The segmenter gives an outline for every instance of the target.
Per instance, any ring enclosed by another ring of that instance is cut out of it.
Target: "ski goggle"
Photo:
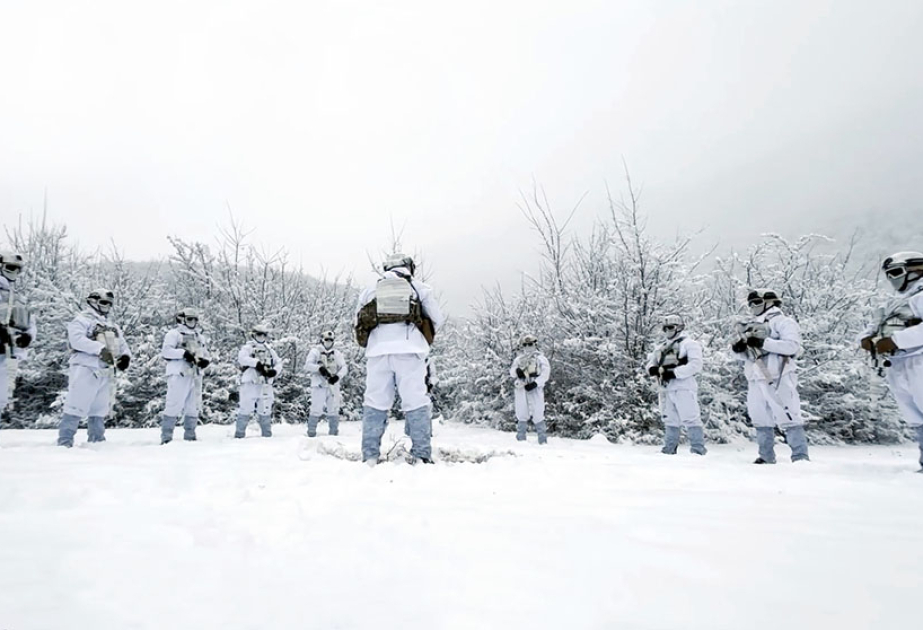
[[[197,317],[187,317],[183,319],[186,323],[187,324],[197,324],[199,320],[198,319]]]
[[[3,265],[3,270],[8,273],[13,274],[19,274],[22,270],[22,266],[15,264],[9,263]]]
[[[113,304],[113,301],[106,299],[98,299],[96,303],[100,306],[110,306],[110,308]]]
[[[764,305],[766,301],[762,298],[755,298],[748,301],[748,306],[753,307],[759,307]]]
[[[535,342],[524,342],[522,345],[523,348],[530,348],[535,346],[536,345]]]
[[[676,330],[677,326],[673,324],[667,324],[662,327],[663,332],[672,332]]]
[[[905,266],[900,266],[896,267],[892,267],[884,270],[886,277],[890,279],[898,279],[903,277],[907,275],[908,272]]]
[[[253,337],[258,340],[265,340],[267,337],[267,333],[257,332],[253,333]]]

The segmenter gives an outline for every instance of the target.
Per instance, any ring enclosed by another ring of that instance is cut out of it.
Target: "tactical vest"
[[[194,355],[198,355],[200,348],[198,336],[195,332],[188,332],[180,331],[181,338],[181,342],[179,347],[189,352]]]
[[[13,291],[0,291],[0,325],[24,331],[28,330],[31,324],[31,311],[25,305],[16,303],[16,295]]]
[[[433,343],[435,331],[432,322],[424,313],[420,300],[410,281],[402,277],[381,279],[377,284],[374,298],[360,309],[355,330],[357,343],[363,348],[367,347],[370,334],[380,324],[400,323],[411,324],[417,327],[423,335],[429,345]]]
[[[881,337],[891,337],[894,333],[907,328],[921,324],[923,321],[914,314],[910,306],[909,301],[903,301],[889,309],[883,308],[879,309],[878,316],[879,323],[876,336]]]
[[[519,363],[519,367],[524,373],[527,379],[532,379],[537,378],[540,374],[540,365],[536,354],[527,356],[523,356]]]
[[[118,330],[114,325],[97,323],[92,332],[90,338],[98,342],[102,343],[113,357],[119,357],[121,353],[118,340],[119,336]]]
[[[680,337],[663,345],[658,351],[658,359],[657,363],[659,367],[666,369],[673,369],[678,366],[687,364],[689,360],[685,357],[680,358],[679,353],[680,349],[679,346],[682,340]]]
[[[251,344],[250,356],[252,357],[267,367],[276,367],[272,357],[272,352],[266,344],[259,343]],[[240,371],[245,372],[248,368],[244,366],[241,366]]]
[[[335,374],[339,370],[336,362],[335,351],[331,349],[330,351],[321,350],[319,356],[320,364],[327,369],[330,374]]]

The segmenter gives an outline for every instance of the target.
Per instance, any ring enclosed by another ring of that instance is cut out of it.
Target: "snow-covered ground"
[[[201,427],[199,441],[159,447],[157,430],[110,430],[105,445],[58,449],[53,431],[0,432],[0,630],[142,629],[532,629],[894,629],[918,625],[923,579],[923,475],[917,474],[913,447],[814,447],[812,464],[753,467],[753,445],[714,446],[706,458],[660,455],[654,448],[554,439],[545,447],[515,444],[512,434],[448,425],[438,425],[434,443],[454,455],[497,454],[486,462],[422,466],[388,462],[373,469],[330,453],[358,454],[359,425],[345,422],[340,438],[306,439],[298,426],[277,426],[274,439],[231,440],[229,427]],[[386,445],[400,434],[399,424],[385,436]]]

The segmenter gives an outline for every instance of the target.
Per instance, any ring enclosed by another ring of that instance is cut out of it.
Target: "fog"
[[[388,249],[394,225],[406,250],[421,253],[451,312],[462,314],[484,285],[515,286],[520,273],[534,267],[537,243],[516,205],[536,181],[562,213],[587,194],[571,226],[579,234],[606,205],[606,182],[616,192],[623,186],[623,159],[642,188],[651,229],[665,236],[704,228],[702,240],[742,249],[762,232],[820,231],[842,236],[853,224],[873,225],[877,217],[923,217],[916,184],[921,171],[923,6],[920,2],[675,2],[403,2],[397,7],[368,2],[237,2],[167,1],[154,4],[39,2],[6,3],[0,23],[0,224],[42,211],[46,192],[50,219],[67,223],[83,247],[101,247],[113,241],[131,258],[143,260],[169,255],[168,234],[211,242],[231,211],[266,249],[285,248],[309,273],[346,272],[367,280],[369,259]]]

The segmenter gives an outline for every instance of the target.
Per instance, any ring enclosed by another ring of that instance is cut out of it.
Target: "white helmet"
[[[261,343],[266,341],[268,339],[270,332],[269,327],[264,324],[260,323],[252,326],[250,333],[252,338],[256,341]]]
[[[335,340],[335,335],[333,331],[329,330],[322,332],[320,339],[323,346],[328,350],[333,347]]]
[[[905,291],[910,284],[923,277],[923,253],[910,251],[896,253],[888,257],[883,261],[882,270],[896,291],[901,292]]]
[[[87,304],[97,312],[103,315],[108,315],[114,302],[114,294],[111,290],[104,288],[99,288],[91,291],[88,295],[86,299]]]
[[[521,348],[531,348],[536,346],[538,342],[537,338],[530,334],[524,334],[520,339],[519,344]]]
[[[22,270],[25,264],[24,257],[20,254],[12,252],[0,252],[0,274],[11,282],[15,282]]]
[[[761,315],[774,306],[781,306],[782,301],[777,292],[771,289],[762,288],[756,289],[750,291],[747,298],[747,303],[753,316],[757,316]]]
[[[662,329],[667,338],[671,339],[682,332],[685,328],[685,323],[683,317],[677,314],[671,314],[664,317],[662,324]]]
[[[398,268],[407,268],[412,277],[415,273],[415,263],[411,257],[402,253],[392,253],[383,264],[383,271],[389,271]]]
[[[176,322],[186,326],[188,329],[195,329],[201,317],[200,310],[192,307],[186,307],[177,312],[176,317]]]

